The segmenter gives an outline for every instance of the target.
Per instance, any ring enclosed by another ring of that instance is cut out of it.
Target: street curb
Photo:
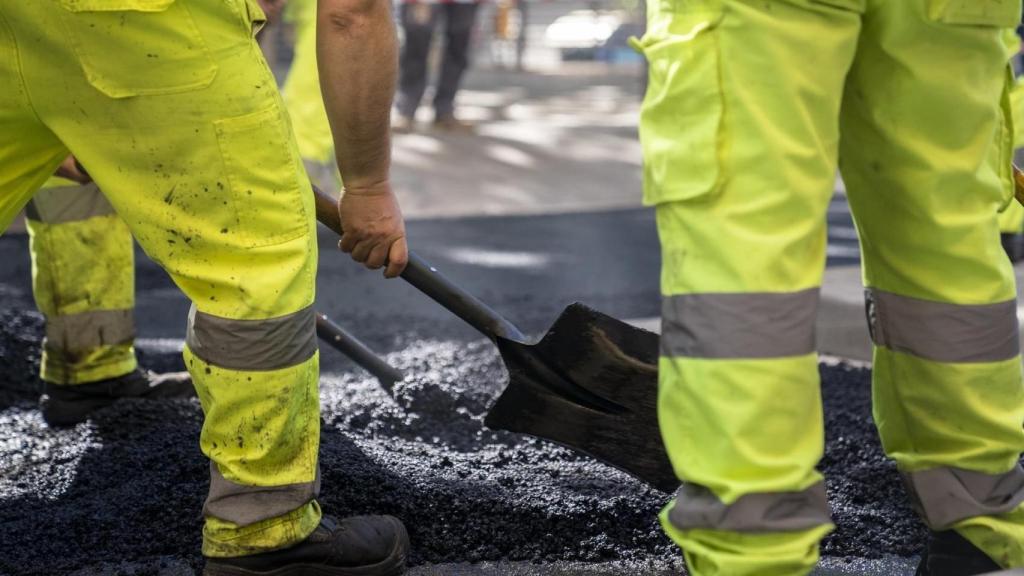
[[[862,283],[860,265],[840,266],[826,268],[822,282],[821,295],[816,325],[816,338],[819,353],[864,362],[870,362],[872,358],[872,348],[867,326],[864,308],[864,291]]]

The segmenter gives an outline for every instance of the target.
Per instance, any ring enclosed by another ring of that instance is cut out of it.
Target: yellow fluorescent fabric
[[[1024,83],[1018,79],[1013,82],[1010,92],[1010,111],[1013,122],[1013,145],[1015,149],[1024,148]],[[1013,200],[999,216],[1000,232],[1020,234],[1024,230],[1024,206]],[[1020,41],[1016,34],[1011,34],[1015,45],[1019,47]]]
[[[134,263],[132,239],[127,227],[109,206],[104,197],[94,187],[78,185],[68,180],[54,177],[47,182],[48,188],[37,194],[27,223],[33,268],[33,293],[38,307],[47,320],[49,334],[69,316],[106,311],[124,311],[123,317],[129,324],[123,332],[134,332],[130,313],[134,306]],[[73,345],[74,339],[102,343],[104,334],[84,332],[102,331],[107,327],[100,323],[74,323],[76,334],[62,334],[63,338],[46,338],[41,361],[41,378],[56,384],[81,384],[120,376],[135,370],[137,363],[132,343],[91,346],[85,348]]]
[[[318,503],[314,500],[290,513],[277,518],[269,519],[245,527],[212,517],[208,517],[203,530],[204,541],[202,551],[205,556],[241,556],[283,548],[303,540],[315,530],[320,521],[322,513]]]
[[[282,88],[282,94],[292,122],[299,150],[303,159],[326,164],[334,161],[334,144],[320,90],[316,56],[316,0],[294,0],[287,5],[285,17],[294,24],[295,32],[294,58]]]
[[[1010,93],[1011,111],[1014,122],[1014,147],[1019,148],[1024,147],[1024,83],[1020,79],[1016,79],[1013,84]]]
[[[0,1],[0,106],[0,134],[18,134],[18,138],[0,139],[0,224],[5,226],[71,150],[91,174],[147,254],[163,266],[201,312],[225,319],[257,321],[285,316],[308,307],[313,301],[317,257],[312,199],[276,85],[251,34],[260,13],[246,0],[48,0],[44,2]],[[294,366],[280,366],[278,370],[225,371],[190,358],[191,372],[207,413],[202,445],[225,476],[265,491],[282,481],[315,476],[317,436],[308,434],[318,420],[316,357]],[[279,547],[295,541],[314,527],[320,511],[311,500],[282,516],[246,526],[211,517],[203,552],[218,557]],[[241,431],[242,445],[225,452],[205,445],[230,430]],[[282,397],[288,389],[288,401],[268,402],[269,397]],[[279,463],[277,471],[262,464]]]
[[[650,84],[642,109],[640,132],[645,156],[645,202],[655,206],[663,254],[662,295],[794,294],[820,285],[826,246],[824,221],[839,158],[859,231],[867,285],[903,296],[956,305],[994,304],[1015,298],[1012,270],[999,243],[997,215],[1010,199],[1009,154],[1012,147],[1003,30],[1019,22],[1019,4],[954,0],[790,0],[762,3],[735,0],[698,0],[684,3],[648,1],[649,32],[637,44],[650,62]],[[822,439],[818,376],[813,355],[752,360],[740,351],[732,359],[666,355],[660,361],[659,419],[670,458],[681,479],[709,488],[725,505],[746,494],[799,491],[816,482]],[[874,377],[876,412],[886,447],[904,471],[947,465],[993,474],[1005,473],[1024,448],[1024,409],[1019,358],[963,364],[942,364],[879,348]],[[807,574],[817,559],[816,542],[830,526],[803,532],[733,533],[708,529],[678,530],[662,515],[668,533],[681,545],[693,574]],[[957,528],[1005,566],[1024,565],[1024,556],[1006,542],[1019,541],[1020,517],[1009,514],[997,521],[979,516]],[[665,324],[688,329],[685,318],[665,318]]]
[[[1015,201],[1009,204],[999,215],[999,230],[1003,233],[1018,234],[1024,231],[1024,206]]]
[[[268,486],[312,482],[315,476],[319,434],[318,390],[303,384],[318,373],[318,355],[306,362],[284,369],[260,372],[257,379],[249,372],[225,369],[209,364],[198,358],[186,346],[185,361],[191,372],[201,374],[197,392],[207,418],[200,440],[201,449],[216,462],[224,478],[239,484],[255,486]]]
[[[1024,507],[1020,507],[1006,514],[989,517],[979,517],[964,521],[955,526],[956,530],[976,546],[984,551],[1002,566],[1020,566],[1024,560]]]
[[[690,358],[662,358],[660,362],[659,420],[669,454],[686,454],[690,457],[672,459],[679,476],[710,489],[727,505],[741,495],[751,493],[801,490],[821,480],[821,475],[812,467],[823,455],[823,427],[816,354],[799,357],[765,360],[714,360]]]
[[[687,542],[684,554],[689,572],[709,576],[786,576],[805,573],[808,567],[816,564],[819,557],[818,542],[834,528],[831,524],[799,532],[747,534],[700,529],[680,531],[668,520],[668,512],[675,503],[671,502],[661,513],[659,518],[664,529],[676,542]]]
[[[134,306],[134,269],[132,240],[127,227],[116,214],[79,221],[48,224],[31,219],[27,219],[33,268],[33,292],[37,306],[49,323],[58,322],[61,317],[88,312],[108,310],[131,310]],[[137,364],[132,344],[101,346],[77,351],[48,338],[43,349],[41,373],[43,380],[59,384],[81,384],[120,376],[134,370]]]

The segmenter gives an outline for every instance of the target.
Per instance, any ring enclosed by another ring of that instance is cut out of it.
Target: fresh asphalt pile
[[[387,359],[409,376],[387,393],[371,378],[323,350],[321,465],[324,509],[338,515],[379,512],[395,514],[408,523],[415,549],[413,564],[513,561],[623,562],[630,573],[645,574],[644,566],[673,567],[679,553],[661,533],[655,517],[667,496],[599,463],[543,441],[483,427],[485,409],[500,390],[505,376],[499,359],[488,342],[471,338],[431,339],[425,327],[395,338]],[[207,486],[207,464],[196,447],[202,416],[197,401],[124,401],[101,412],[92,421],[67,430],[48,430],[35,407],[41,318],[33,312],[7,308],[0,317],[0,489],[0,574],[101,574],[188,573],[200,566],[201,505]],[[926,534],[910,511],[893,465],[885,460],[870,419],[869,371],[842,366],[822,366],[828,445],[823,463],[837,529],[824,543],[824,556],[859,558],[917,554]],[[173,369],[182,365],[176,352],[142,350],[143,361],[152,368]]]

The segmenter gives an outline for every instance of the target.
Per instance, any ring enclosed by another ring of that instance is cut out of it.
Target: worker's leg
[[[1024,206],[1018,201],[1013,201],[1008,204],[999,216],[999,226],[1004,250],[1014,262],[1024,259],[1024,211]],[[1012,83],[1010,91],[1010,112],[1013,128],[1013,147],[1015,151],[1014,162],[1019,164],[1024,145],[1024,85],[1018,79]],[[1020,51],[1020,39],[1014,30],[1007,29],[1004,34],[1008,54],[1012,57],[1018,55]]]
[[[41,122],[32,109],[21,74],[20,62],[21,54],[9,21],[0,8],[0,87],[0,133],[7,136],[0,138],[0,235],[7,228],[21,209],[67,155],[67,150],[51,131]]]
[[[659,414],[665,444],[677,474],[686,483],[661,515],[668,534],[683,547],[690,572],[697,575],[788,575],[808,573],[817,561],[819,540],[832,528],[822,478],[814,469],[823,452],[823,422],[814,339],[815,316],[826,250],[825,217],[835,178],[840,97],[846,70],[854,54],[860,15],[823,3],[706,0],[676,4],[678,12],[666,12],[669,2],[649,1],[649,27],[641,44],[650,63],[650,84],[642,110],[640,130],[645,158],[645,199],[656,206],[663,257],[662,281],[663,311]]]
[[[933,530],[954,529],[1003,566],[1024,566],[1024,514],[1018,507],[1024,498],[1024,473],[1017,461],[1024,448],[1024,405],[1013,271],[1000,245],[996,211],[1011,199],[1010,160],[1012,141],[1008,118],[1008,77],[1001,29],[1019,22],[1020,3],[873,0],[844,99],[842,118],[842,169],[861,238],[870,323],[875,346],[873,379],[876,421],[886,452],[897,461],[916,507]]]
[[[469,56],[468,52],[478,5],[476,2],[452,2],[441,6],[445,14],[445,38],[444,55],[433,103],[436,118],[452,117],[454,113],[454,103],[463,75],[469,64]]]
[[[22,65],[36,111],[86,167],[147,253],[165,268],[193,302],[184,353],[206,416],[199,444],[211,460],[211,486],[205,509],[204,553],[209,556],[240,556],[296,544],[313,531],[319,523],[317,457],[319,434],[318,365],[312,308],[316,255],[312,200],[276,85],[250,33],[259,10],[253,2],[184,0],[165,2],[121,0],[115,10],[89,8],[101,3],[0,3],[0,12],[9,15],[22,49]]]
[[[46,335],[41,364],[41,378],[47,382],[64,385],[88,383],[120,376],[134,371],[137,364],[133,346],[134,267],[132,238],[128,229],[95,184],[79,185],[70,182],[41,190],[28,205],[27,218],[33,267],[33,292],[38,308],[46,318]]]
[[[399,114],[407,118],[414,118],[428,83],[428,59],[433,33],[440,15],[440,6],[418,2],[416,3],[403,3],[401,7],[401,22],[404,33],[404,43],[401,50],[400,61],[400,69],[396,107]]]
[[[316,53],[316,0],[294,0],[287,5],[285,17],[294,23],[295,31],[294,57],[281,91],[289,114],[299,151],[311,180],[322,189],[333,193],[339,189],[340,181],[334,151],[334,143],[320,89]]]

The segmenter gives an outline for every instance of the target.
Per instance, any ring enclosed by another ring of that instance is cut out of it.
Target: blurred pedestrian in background
[[[399,90],[396,104],[398,115],[393,125],[395,132],[409,132],[415,128],[414,118],[428,84],[428,58],[435,29],[443,22],[445,43],[438,79],[433,98],[434,126],[440,129],[455,131],[471,131],[473,126],[456,118],[454,111],[455,98],[463,75],[469,63],[469,46],[478,6],[478,0],[402,0],[400,17],[405,39],[400,58]]]

